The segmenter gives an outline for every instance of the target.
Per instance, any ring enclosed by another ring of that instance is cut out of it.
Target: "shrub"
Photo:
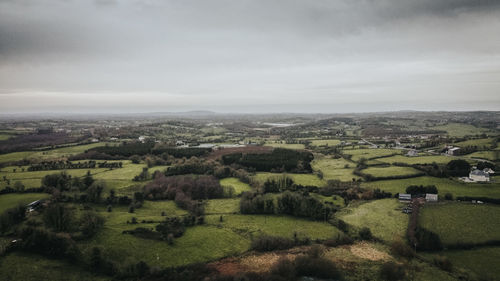
[[[322,251],[317,248],[305,255],[298,256],[295,260],[295,266],[298,276],[305,276],[321,278],[328,279],[340,279],[341,275],[335,263],[332,261],[322,257]]]
[[[453,195],[450,193],[446,193],[445,196],[445,200],[453,200]]]
[[[447,271],[451,271],[452,269],[452,264],[450,260],[447,257],[438,255],[434,257],[433,262],[433,263],[441,269]]]
[[[83,213],[80,219],[80,228],[82,232],[82,234],[86,237],[90,237],[94,235],[104,224],[104,218],[97,213],[92,211],[88,211]]]
[[[358,235],[359,233],[359,237],[363,240],[370,240],[374,237],[373,236],[370,229],[368,227],[364,227],[360,229]]]
[[[401,239],[395,239],[391,244],[391,253],[395,255],[403,257],[410,258],[410,259],[414,257],[414,253],[413,249],[409,246]]]
[[[405,271],[403,266],[399,264],[395,264],[397,263],[390,261],[383,264],[380,270],[380,276],[381,276],[383,280],[392,281],[402,280],[405,276]]]
[[[440,239],[440,238],[437,234],[426,229],[419,227],[418,227],[415,232],[415,236],[417,240],[417,247],[420,249],[425,250],[436,251],[444,249]]]
[[[259,251],[268,251],[281,250],[288,249],[294,246],[294,241],[290,239],[284,238],[283,237],[263,235],[253,240],[251,244],[251,248],[254,250]]]
[[[285,278],[285,280],[294,280],[296,275],[294,263],[287,258],[281,258],[271,267],[271,272],[273,275],[277,275],[281,277]]]
[[[44,212],[43,219],[46,226],[52,229],[57,232],[69,232],[74,228],[75,217],[73,209],[68,208],[60,204],[51,204]]]

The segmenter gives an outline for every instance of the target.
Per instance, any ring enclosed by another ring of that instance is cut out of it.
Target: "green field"
[[[481,280],[500,280],[500,267],[498,266],[500,263],[500,247],[484,247],[470,250],[450,251],[439,253],[449,258],[454,267],[459,267],[469,272],[473,272],[473,277],[477,276]]]
[[[219,221],[220,215],[209,215],[207,218],[207,224],[223,228],[238,233],[244,237],[248,238],[257,237],[263,234],[292,238],[295,232],[300,237],[308,237],[312,239],[325,239],[337,236],[342,233],[338,229],[328,223],[314,221],[288,216],[266,215],[223,215],[223,222]]]
[[[474,183],[465,183],[445,178],[438,178],[426,176],[405,179],[385,180],[373,182],[368,182],[362,183],[362,187],[376,188],[393,193],[404,193],[407,187],[411,185],[436,185],[440,196],[444,196],[446,193],[450,193],[455,196],[482,196],[494,198],[500,198],[500,183],[490,183],[486,184]]]
[[[457,203],[448,203],[444,204],[427,204],[421,211],[419,221],[420,225],[438,234],[444,244],[469,243],[479,243],[491,240],[500,240],[500,206],[485,204]]]
[[[205,208],[206,215],[207,214],[224,214],[239,213],[240,210],[239,205],[240,199],[238,198],[232,198],[230,199],[215,199],[207,200],[207,204]]]
[[[492,161],[496,161],[500,160],[500,150],[495,150],[491,151],[480,151],[469,154],[464,157],[473,158],[479,158],[488,160]]]
[[[452,144],[460,147],[475,146],[479,149],[489,149],[491,146],[493,142],[493,138],[484,138],[482,139],[476,139],[459,142]]]
[[[305,149],[305,145],[303,144],[291,144],[276,142],[266,142],[265,146],[277,147],[281,148],[292,149]]]
[[[25,205],[34,201],[41,199],[47,198],[51,195],[43,193],[25,193],[23,194],[6,194],[0,195],[0,214],[4,212],[4,211],[15,207],[19,205]]]
[[[44,151],[28,151],[16,152],[5,154],[0,154],[0,163],[17,161],[25,159],[44,159],[59,158],[77,154],[85,152],[87,150],[92,148],[106,145],[106,143],[93,143],[91,144],[72,146],[60,148]]]
[[[478,135],[480,134],[489,132],[489,130],[484,128],[479,128],[468,124],[454,123],[450,123],[450,124],[431,127],[429,129],[446,131],[450,136],[455,137],[463,137],[469,135]]]
[[[320,187],[325,185],[326,183],[325,181],[318,178],[317,175],[313,174],[294,174],[288,173],[284,174],[276,173],[259,172],[253,177],[257,182],[264,183],[267,179],[272,178],[277,178],[282,176],[285,175],[293,179],[294,183],[306,186],[316,186]]]
[[[238,195],[242,193],[243,192],[250,191],[252,190],[251,186],[247,184],[242,182],[237,178],[225,178],[220,180],[220,185],[223,186],[230,186],[234,188],[235,190],[235,195]]]
[[[112,280],[109,278],[98,276],[86,270],[63,260],[49,259],[38,255],[16,252],[3,257],[0,262],[0,281],[7,281],[17,280],[28,281],[51,280],[83,281],[94,280]]]
[[[6,140],[12,137],[12,135],[6,134],[0,134],[0,141]]]
[[[311,162],[311,166],[314,171],[322,171],[324,180],[332,180],[351,181],[353,178],[358,179],[359,177],[353,174],[354,168],[356,164],[346,160],[342,158],[335,159],[327,157],[315,157],[315,159]],[[344,168],[347,164],[349,168]]]
[[[357,149],[343,150],[343,153],[348,155],[352,155],[351,159],[354,161],[358,161],[362,158],[369,159],[377,158],[392,155],[401,154],[401,150],[389,149],[379,148],[381,149]]]
[[[341,142],[340,140],[334,139],[328,139],[326,140],[312,140],[311,143],[312,146],[335,146],[340,144]]]
[[[370,167],[366,169],[362,170],[363,173],[371,175],[375,177],[380,177],[401,176],[409,176],[414,175],[422,173],[421,172],[411,167],[406,167],[392,166],[390,167]]]
[[[323,202],[329,202],[334,204],[337,206],[343,207],[345,206],[344,199],[340,196],[336,195],[330,196],[324,196],[320,194],[316,193],[309,193],[310,196],[322,201]]]
[[[394,238],[403,238],[405,234],[408,223],[408,215],[402,213],[400,209],[403,205],[395,199],[390,198],[386,199],[377,200],[362,204],[349,205],[346,209],[341,210],[341,212],[337,216],[349,224],[359,228],[364,227],[369,227],[374,236],[388,242],[394,240]]]
[[[424,156],[410,157],[401,155],[398,155],[394,156],[377,159],[377,161],[378,161],[391,164],[394,163],[405,163],[410,165],[415,164],[431,164],[435,162],[435,163],[440,164],[445,164],[454,159],[454,158],[447,156],[440,155],[430,156]]]

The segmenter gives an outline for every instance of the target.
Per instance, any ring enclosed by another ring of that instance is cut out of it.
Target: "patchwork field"
[[[48,159],[65,157],[85,152],[87,150],[92,148],[107,145],[117,145],[110,143],[92,143],[92,144],[73,146],[66,147],[60,148],[44,151],[30,151],[16,152],[5,154],[0,154],[0,163],[17,161],[25,159]]]
[[[266,144],[264,145],[268,146],[281,148],[292,149],[305,149],[305,145],[303,144],[291,144],[276,142],[266,142]]]
[[[225,178],[220,180],[220,185],[223,186],[229,186],[233,187],[235,191],[235,195],[238,195],[244,192],[252,190],[251,186],[247,184],[242,182],[237,178]]]
[[[500,280],[500,267],[498,266],[500,263],[500,247],[482,247],[478,249],[454,251],[446,251],[441,253],[449,258],[453,265],[473,273],[472,276],[480,280]]]
[[[488,160],[492,161],[496,161],[500,160],[500,150],[495,150],[491,151],[480,151],[476,152],[466,155],[466,157],[471,158],[479,158]]]
[[[459,123],[450,123],[446,125],[437,126],[429,128],[429,129],[446,131],[450,136],[455,137],[463,137],[469,135],[478,135],[480,134],[489,132],[489,130],[484,128],[479,128],[471,125]]]
[[[70,263],[63,260],[50,259],[37,255],[15,252],[3,257],[0,263],[0,280],[3,281],[19,280],[28,281],[51,280],[83,281],[92,280],[100,281],[111,280],[111,278],[96,275],[82,268],[75,266]]]
[[[42,193],[27,193],[23,194],[6,194],[0,195],[0,214],[4,212],[4,211],[15,207],[19,205],[25,205],[37,200],[47,198],[51,195],[43,193]]]
[[[375,177],[380,177],[401,176],[409,176],[419,174],[423,173],[422,172],[411,167],[404,167],[392,166],[390,167],[370,167],[366,169],[362,170],[363,173],[371,175]]]
[[[435,163],[440,164],[445,164],[454,159],[454,158],[446,156],[441,155],[429,156],[424,156],[410,157],[401,155],[397,155],[395,156],[387,157],[378,159],[375,161],[378,161],[391,164],[394,163],[404,163],[412,165],[413,164],[431,164],[435,162]]]
[[[482,139],[476,139],[459,142],[452,144],[460,147],[475,146],[479,149],[489,149],[491,146],[493,142],[493,138],[484,138]]]
[[[326,183],[325,181],[318,178],[317,175],[313,174],[294,174],[288,173],[285,175],[293,179],[294,183],[306,186],[308,185],[311,186],[316,186],[320,187],[325,185]],[[267,179],[275,177],[276,178],[283,176],[285,174],[276,173],[258,172],[253,178],[260,183],[264,183]]]
[[[314,171],[322,171],[324,180],[331,180],[350,181],[354,178],[357,179],[360,177],[353,174],[355,165],[356,164],[342,158],[335,159],[327,157],[315,157],[315,159],[310,163]]]
[[[326,140],[312,140],[311,143],[312,146],[335,146],[340,144],[341,142],[340,140],[334,139],[328,139]]]
[[[421,210],[419,221],[420,225],[438,234],[444,244],[469,243],[479,243],[491,240],[500,240],[500,206],[485,204],[457,203],[448,203],[444,204],[428,204]]]
[[[408,215],[401,212],[400,208],[404,205],[395,199],[389,198],[374,201],[362,204],[349,205],[346,209],[341,210],[341,212],[337,216],[349,224],[359,228],[364,227],[369,227],[373,235],[385,241],[389,242],[396,238],[400,238],[404,237],[408,223]]]
[[[500,198],[500,183],[489,183],[485,184],[475,183],[465,183],[445,178],[438,178],[426,176],[418,177],[405,179],[385,180],[373,182],[366,182],[362,183],[362,187],[372,188],[376,188],[393,193],[404,193],[407,187],[411,185],[436,185],[440,196],[444,196],[446,193],[450,193],[455,196],[482,196],[494,198]]]
[[[392,155],[401,154],[401,150],[389,149],[354,149],[352,150],[343,150],[343,153],[348,155],[352,155],[351,159],[354,161],[358,161],[362,158],[364,158],[368,160],[370,159],[382,157]]]

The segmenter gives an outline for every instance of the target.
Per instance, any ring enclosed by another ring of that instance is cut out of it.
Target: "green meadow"
[[[41,193],[26,193],[22,194],[4,194],[0,195],[0,214],[7,210],[11,208],[13,208],[19,205],[26,205],[34,201],[47,198],[49,197],[49,194]]]
[[[426,156],[421,156],[411,157],[400,155],[396,155],[394,156],[376,159],[378,161],[391,164],[394,163],[403,163],[411,165],[416,164],[431,164],[435,162],[435,163],[440,164],[445,164],[454,159],[454,158],[447,156],[442,155]]]
[[[263,183],[268,179],[273,178],[277,178],[282,176],[285,175],[293,179],[294,183],[306,186],[308,185],[311,186],[316,186],[321,187],[325,185],[326,183],[325,181],[320,179],[317,175],[313,174],[293,174],[289,173],[283,174],[278,173],[258,172],[260,173],[256,173],[253,177],[257,182]]]
[[[237,178],[225,178],[220,180],[220,185],[223,186],[229,186],[233,187],[235,191],[235,195],[238,195],[242,193],[243,192],[250,191],[252,190],[251,186],[247,184],[242,182]]]
[[[462,203],[454,202],[455,203],[426,204],[420,213],[419,222],[421,226],[438,234],[444,244],[469,243],[479,243],[494,240],[500,240],[500,206],[485,204]]]
[[[429,128],[429,129],[446,131],[450,136],[455,137],[462,137],[470,135],[478,135],[480,134],[489,132],[489,130],[484,128],[479,128],[472,125],[459,123],[449,123],[449,124],[437,126]]]
[[[366,169],[362,170],[363,173],[371,175],[375,177],[380,177],[401,176],[409,176],[419,174],[421,174],[421,172],[413,168],[409,167],[389,166],[391,167],[370,167]]]
[[[366,182],[362,183],[362,187],[373,188],[378,188],[385,191],[393,193],[404,193],[407,187],[411,185],[435,185],[438,189],[439,195],[443,197],[446,193],[450,193],[456,196],[482,196],[494,198],[500,198],[500,183],[466,183],[455,180],[451,180],[447,178],[440,178],[425,176],[405,179],[386,180],[371,182]]]
[[[354,169],[356,164],[342,158],[335,159],[328,157],[324,157],[318,156],[311,162],[311,166],[314,171],[321,171],[323,174],[323,180],[330,180],[351,181],[353,178],[357,179],[360,177],[353,174]]]
[[[383,157],[392,155],[401,154],[401,150],[378,148],[376,149],[359,149],[347,150],[343,150],[343,153],[352,156],[351,159],[354,161],[358,161],[363,158],[367,159],[368,160],[370,159]]]
[[[392,241],[395,238],[403,238],[405,234],[408,223],[408,215],[401,212],[403,204],[399,203],[397,199],[390,198],[386,199],[382,199],[364,203],[355,203],[342,210],[337,216],[349,224],[359,228],[364,227],[369,227],[374,236],[388,242]]]

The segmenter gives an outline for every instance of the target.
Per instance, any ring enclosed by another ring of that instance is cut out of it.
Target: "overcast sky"
[[[496,0],[286,0],[94,0],[0,0],[0,112],[138,112],[204,110],[223,112],[348,112],[406,110],[500,110],[500,1]]]

